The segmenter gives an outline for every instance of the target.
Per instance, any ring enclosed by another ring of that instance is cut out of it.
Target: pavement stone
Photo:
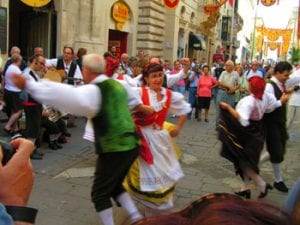
[[[84,127],[85,119],[81,118],[76,118],[77,127],[69,130],[72,134],[69,143],[65,144],[63,149],[55,151],[47,149],[47,144],[43,144],[40,149],[45,153],[44,160],[36,160],[32,161],[34,169],[36,173],[36,178],[29,204],[29,206],[36,207],[39,211],[36,223],[38,225],[101,225],[101,223],[91,201],[90,194],[93,178],[92,168],[94,167],[96,158],[92,144],[83,140],[82,137]],[[181,164],[185,175],[179,182],[176,188],[176,194],[175,199],[176,205],[173,211],[179,210],[185,207],[200,196],[214,192],[227,192],[232,193],[239,190],[241,183],[240,178],[234,174],[233,165],[219,155],[220,143],[217,139],[215,128],[215,115],[214,104],[212,104],[209,117],[210,123],[198,122],[193,119],[187,121],[181,133],[176,141],[182,152]],[[300,118],[297,119],[292,130],[292,139],[288,141],[286,157],[283,166],[283,173],[287,184],[290,188],[300,175],[300,156],[299,151],[300,137],[299,133],[300,127]],[[265,200],[280,205],[283,203],[287,195],[286,193],[281,193],[275,190],[271,190]],[[269,183],[273,184],[273,172],[270,163],[266,163],[261,166],[261,175]],[[113,207],[116,225],[121,224],[127,217],[123,209],[115,206]],[[254,199],[259,193],[254,185],[252,185],[253,195]],[[0,136],[2,140],[9,140],[1,132]],[[173,122],[177,120],[173,118],[168,118],[168,121]],[[82,171],[77,173],[78,169]]]

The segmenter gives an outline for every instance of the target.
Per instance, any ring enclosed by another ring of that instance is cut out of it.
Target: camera
[[[3,156],[2,161],[2,165],[5,165],[11,158],[15,153],[16,151],[12,145],[3,141],[0,141],[0,144],[2,151]]]

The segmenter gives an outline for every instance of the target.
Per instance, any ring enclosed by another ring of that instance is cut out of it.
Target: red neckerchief
[[[118,74],[117,79],[120,80],[124,80],[124,75],[122,74]]]

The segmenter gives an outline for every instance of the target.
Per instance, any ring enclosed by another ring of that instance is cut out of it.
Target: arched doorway
[[[40,45],[44,50],[45,57],[54,57],[56,50],[56,14],[54,8],[54,4],[52,0],[48,5],[38,8],[34,8],[26,5],[20,1],[10,0],[9,3],[9,47],[16,46],[20,47],[22,56],[26,58],[30,57],[33,53],[33,48]]]

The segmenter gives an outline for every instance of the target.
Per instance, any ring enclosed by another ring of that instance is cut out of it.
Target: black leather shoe
[[[34,160],[39,160],[43,159],[43,156],[37,153],[36,148],[31,155],[30,158]]]
[[[259,194],[258,198],[265,198],[263,197],[267,196],[269,188],[271,190],[274,188],[269,184],[267,182],[265,189],[265,191],[264,192],[260,192],[260,196]]]
[[[247,199],[250,199],[251,197],[251,191],[249,188],[248,190],[237,192],[234,193],[237,195],[243,197]]]
[[[45,154],[43,153],[36,148],[34,151],[36,152],[36,154],[43,156]]]
[[[53,150],[57,150],[58,148],[55,142],[54,141],[50,141],[48,147]]]
[[[63,148],[62,145],[58,144],[57,140],[55,141],[54,142],[55,146],[56,144],[57,149],[59,149]]]
[[[274,182],[273,187],[282,192],[288,192],[289,189],[287,187],[283,181],[279,181],[281,182]]]
[[[71,133],[67,132],[64,132],[63,135],[65,135],[67,137],[71,137]]]

